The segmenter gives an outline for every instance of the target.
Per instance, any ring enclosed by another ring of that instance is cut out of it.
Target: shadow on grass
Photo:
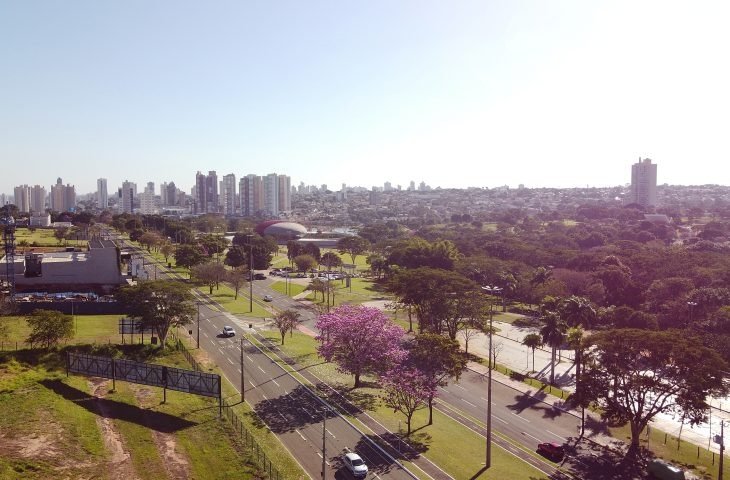
[[[634,458],[625,457],[622,452],[602,446],[586,439],[578,441],[575,445],[569,444],[565,445],[567,457],[565,463],[578,478],[589,478],[593,480],[638,480],[651,478],[646,471],[646,462],[644,454]]]
[[[173,433],[195,425],[196,423],[166,413],[145,409],[122,402],[93,396],[83,391],[70,386],[59,380],[44,380],[39,383],[53,392],[91,412],[104,417],[136,424],[164,433]]]

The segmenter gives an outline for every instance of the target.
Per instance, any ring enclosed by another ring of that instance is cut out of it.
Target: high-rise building
[[[134,213],[134,201],[136,186],[134,183],[125,180],[122,185],[120,192],[120,202],[121,208],[123,213]]]
[[[157,209],[155,203],[155,199],[154,190],[150,190],[149,186],[147,186],[144,191],[144,192],[138,195],[140,206],[139,210],[141,214],[146,215],[151,215],[157,213]]]
[[[178,204],[178,195],[177,188],[174,182],[170,182],[166,187],[166,201],[165,205],[169,205],[173,206]]]
[[[46,189],[40,185],[36,185],[30,188],[30,210],[34,213],[41,213],[45,212],[46,206]]]
[[[279,215],[279,186],[277,174],[273,173],[263,176],[264,184],[264,210],[268,215],[276,217]]]
[[[61,178],[58,178],[56,185],[51,186],[50,201],[50,208],[55,211],[60,212],[71,211],[75,208],[76,200],[75,187],[68,184],[64,186]]]
[[[99,208],[103,210],[108,207],[108,197],[107,178],[99,178],[97,181],[97,200]]]
[[[148,182],[146,185],[145,190],[146,192],[150,192],[153,196],[155,193],[155,183],[153,182]]]
[[[262,177],[253,174],[249,174],[239,180],[239,186],[240,210],[242,216],[254,216],[264,209],[264,184]]]
[[[202,174],[199,170],[196,175],[195,206],[195,213],[203,214],[206,213],[218,213],[218,183],[216,171],[209,171],[208,175]]]
[[[627,203],[635,203],[644,207],[651,206],[656,206],[657,202],[656,183],[657,185],[657,165],[652,163],[650,158],[641,159],[639,156],[639,162],[632,165],[631,176],[631,186],[629,196]]]
[[[224,176],[222,180],[222,185],[221,192],[223,211],[224,215],[236,215],[236,179],[235,174],[231,173]]]
[[[27,185],[22,185],[14,188],[14,202],[20,213],[29,213],[31,208],[31,204],[30,187]]]
[[[278,175],[278,207],[280,211],[291,212],[291,194],[292,190],[291,185],[291,178],[286,175]]]

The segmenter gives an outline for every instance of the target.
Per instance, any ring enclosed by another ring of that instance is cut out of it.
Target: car
[[[230,326],[224,326],[223,328],[222,335],[228,337],[235,336],[235,330]]]
[[[254,275],[254,279],[257,280],[263,280],[267,278],[265,274],[261,273],[257,273]]]
[[[556,461],[560,461],[564,458],[565,454],[565,449],[563,445],[558,443],[552,442],[546,442],[538,444],[537,449],[537,453]]]
[[[264,301],[269,302],[273,301],[273,297],[270,295],[264,295],[263,298]]]
[[[368,473],[368,467],[359,455],[353,452],[349,452],[342,456],[342,461],[345,468],[356,478],[365,478]]]

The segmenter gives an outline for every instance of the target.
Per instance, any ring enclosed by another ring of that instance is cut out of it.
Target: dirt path
[[[134,469],[129,452],[125,449],[122,438],[112,420],[108,406],[104,402],[99,400],[104,398],[109,390],[109,380],[104,380],[96,378],[89,379],[93,395],[97,398],[95,404],[100,415],[97,420],[104,442],[106,448],[110,455],[110,457],[107,463],[106,473],[111,480],[140,480]]]
[[[155,428],[155,425],[147,425],[151,430],[153,438],[162,459],[164,466],[169,478],[174,479],[191,479],[190,462],[186,455],[178,447],[177,440],[174,434],[161,432]],[[155,402],[153,390],[147,387],[136,385],[130,385],[139,406],[144,409],[150,408]],[[146,420],[144,424],[149,424]]]

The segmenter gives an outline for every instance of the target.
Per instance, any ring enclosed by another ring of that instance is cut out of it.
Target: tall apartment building
[[[291,179],[288,175],[279,175],[278,178],[279,187],[278,188],[278,202],[280,211],[289,212],[291,211],[291,196],[292,192]]]
[[[76,201],[75,187],[72,185],[63,185],[61,177],[58,177],[56,185],[51,186],[50,201],[50,209],[59,212],[73,211],[75,207]]]
[[[253,174],[249,174],[239,180],[239,186],[240,210],[242,216],[253,216],[264,210],[264,183],[262,177]]]
[[[264,188],[264,210],[267,215],[275,217],[279,216],[279,186],[277,174],[273,173],[263,176]]]
[[[30,210],[35,213],[44,213],[46,210],[46,199],[47,195],[46,190],[43,186],[36,185],[30,188]]]
[[[652,163],[650,158],[641,159],[639,156],[639,162],[632,165],[631,176],[631,186],[629,196],[626,203],[636,203],[644,207],[657,205],[657,194],[656,190],[657,178],[657,165]]]
[[[236,205],[237,205],[236,198],[236,176],[232,173],[224,176],[221,183],[222,184],[221,193],[221,201],[223,208],[223,213],[226,215],[235,215],[237,210]]]
[[[108,196],[107,179],[105,178],[98,178],[97,181],[97,203],[99,208],[103,210],[107,208],[109,204],[108,200]]]
[[[157,213],[154,191],[146,187],[144,192],[138,195],[140,205],[139,212],[144,215],[151,215]]]
[[[121,200],[120,202],[122,213],[134,213],[134,200],[136,188],[136,185],[133,183],[125,180],[122,185],[119,196]]]
[[[174,182],[170,182],[166,187],[165,203],[162,204],[167,205],[173,206],[178,204],[178,193],[177,188]]]
[[[20,213],[30,213],[30,187],[27,185],[22,185],[20,186],[14,187],[14,202]]]
[[[206,213],[218,213],[218,183],[216,171],[209,171],[208,175],[202,174],[199,170],[196,175],[195,204],[195,213],[203,214]]]

